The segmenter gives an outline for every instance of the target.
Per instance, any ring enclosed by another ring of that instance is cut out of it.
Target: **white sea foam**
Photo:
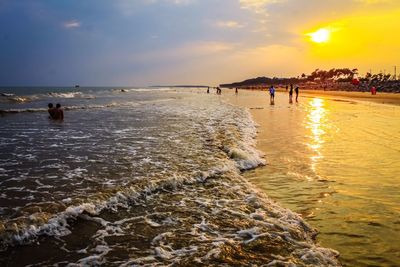
[[[86,95],[81,92],[62,92],[64,93],[58,92],[51,92],[47,94],[47,95],[51,97],[60,98],[94,98],[94,96],[90,95]]]
[[[76,206],[70,206],[65,209],[65,211],[56,214],[45,223],[38,225],[21,225],[14,229],[9,224],[7,232],[1,233],[2,237],[0,245],[3,249],[12,244],[24,244],[29,243],[37,237],[44,234],[50,236],[65,235],[70,233],[68,226],[68,220],[75,219],[83,213],[87,213],[92,215],[96,215],[104,209],[108,209],[116,211],[120,208],[126,208],[130,205],[128,203],[143,196],[147,196],[165,188],[171,188],[175,189],[180,187],[186,183],[204,182],[208,177],[202,177],[200,180],[194,177],[175,176],[167,180],[163,180],[156,182],[151,182],[142,189],[132,187],[118,192],[107,200],[103,201],[96,201],[92,203],[83,203]],[[153,221],[148,217],[146,217],[146,222],[153,227],[161,227],[159,223]],[[46,166],[51,168],[60,167],[59,165],[53,164],[53,165]],[[225,172],[223,170],[212,172],[212,174]],[[24,188],[16,187],[15,190],[23,190]]]
[[[38,112],[44,112],[48,110],[44,108],[29,108],[27,109],[12,109],[0,110],[0,114],[6,114],[21,113],[25,112],[29,113]]]

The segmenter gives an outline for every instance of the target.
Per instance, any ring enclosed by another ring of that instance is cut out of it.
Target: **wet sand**
[[[305,220],[320,231],[317,241],[323,246],[332,248],[341,252],[340,260],[347,266],[397,266],[400,260],[398,241],[398,205],[400,188],[396,181],[398,166],[397,160],[400,147],[395,142],[398,135],[400,95],[382,93],[372,97],[369,93],[353,92],[330,92],[300,90],[299,103],[288,104],[288,94],[280,89],[276,94],[275,105],[270,105],[268,91],[240,90],[237,96],[233,90],[223,89],[222,98],[232,104],[248,108],[258,126],[257,131],[257,148],[265,153],[267,166],[255,169],[244,174],[247,179],[283,206],[302,215]]]

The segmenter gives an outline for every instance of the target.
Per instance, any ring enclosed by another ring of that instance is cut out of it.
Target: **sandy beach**
[[[396,219],[399,187],[393,187],[398,166],[394,161],[400,148],[395,141],[398,132],[400,95],[392,94],[379,94],[373,97],[367,93],[347,92],[300,91],[299,103],[288,104],[287,92],[277,91],[275,98],[275,105],[270,105],[268,91],[240,90],[237,96],[233,90],[224,89],[222,95],[229,103],[247,108],[258,125],[257,134],[257,148],[265,154],[266,166],[248,172],[244,174],[250,181],[283,206],[301,214],[308,222],[320,232],[317,241],[323,245],[339,251],[341,261],[348,266],[368,266],[379,262],[384,265],[393,265],[400,260],[400,254],[392,252],[400,249],[393,237],[398,236],[398,223]],[[378,157],[380,162],[375,162]]]

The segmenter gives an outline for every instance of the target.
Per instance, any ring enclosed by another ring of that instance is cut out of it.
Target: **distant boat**
[[[79,88],[81,86],[79,85],[75,85],[75,88]]]

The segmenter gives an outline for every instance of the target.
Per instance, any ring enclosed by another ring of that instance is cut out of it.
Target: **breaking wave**
[[[51,92],[47,93],[47,96],[57,98],[79,98],[92,99],[96,97],[92,95],[88,95],[81,92],[61,92],[63,93],[57,92]]]

